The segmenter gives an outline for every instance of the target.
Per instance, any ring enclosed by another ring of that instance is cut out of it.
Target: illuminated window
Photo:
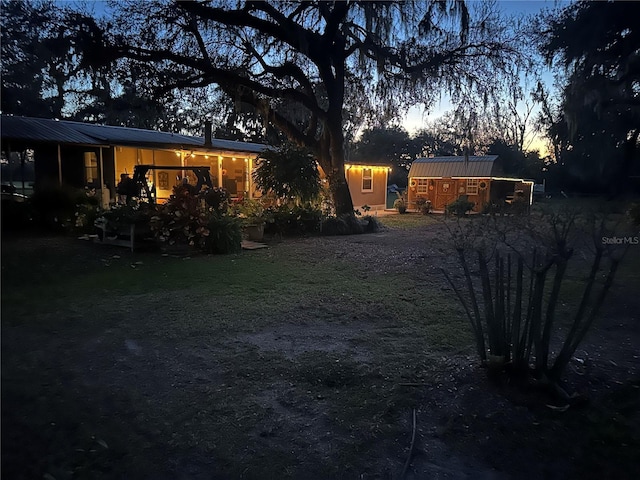
[[[477,195],[478,193],[478,183],[479,183],[478,179],[467,179],[467,184],[466,191],[467,195]]]
[[[419,193],[428,193],[428,179],[417,179],[417,185],[416,192]]]
[[[98,181],[98,166],[97,157],[95,152],[85,152],[84,155],[85,178],[87,185]]]
[[[372,169],[368,168],[363,168],[362,171],[362,191],[365,192],[372,192],[373,190],[373,176]]]

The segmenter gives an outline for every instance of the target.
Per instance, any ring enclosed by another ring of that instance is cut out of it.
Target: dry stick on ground
[[[404,479],[408,469],[413,453],[415,443],[416,429],[416,411],[417,410],[413,409],[413,418],[412,437],[409,451],[407,459],[404,465],[404,467],[400,476],[400,480]]]

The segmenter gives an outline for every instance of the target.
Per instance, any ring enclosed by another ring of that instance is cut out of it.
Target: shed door
[[[434,209],[439,210],[443,210],[445,206],[451,203],[456,199],[458,195],[457,188],[457,181],[450,179],[440,179],[436,181],[436,189],[435,202]]]

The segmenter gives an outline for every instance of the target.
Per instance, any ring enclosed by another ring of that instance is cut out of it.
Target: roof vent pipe
[[[209,120],[205,120],[204,125],[204,145],[208,147],[212,147],[212,122]]]

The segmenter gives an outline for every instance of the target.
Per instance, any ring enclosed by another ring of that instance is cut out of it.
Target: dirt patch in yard
[[[47,478],[270,479],[400,479],[408,456],[416,412],[414,449],[405,479],[635,478],[640,440],[640,343],[638,278],[624,271],[597,324],[570,365],[566,378],[568,388],[590,399],[585,405],[564,410],[560,402],[535,392],[524,393],[503,382],[490,382],[476,361],[466,322],[439,270],[442,266],[457,275],[457,264],[446,248],[443,226],[434,222],[410,229],[388,229],[372,235],[294,239],[271,243],[269,248],[232,257],[175,259],[94,246],[74,239],[44,238],[3,241],[2,370],[2,478]],[[121,286],[124,271],[135,276]],[[229,285],[215,282],[226,272]],[[30,265],[27,271],[14,270],[22,263]]]

